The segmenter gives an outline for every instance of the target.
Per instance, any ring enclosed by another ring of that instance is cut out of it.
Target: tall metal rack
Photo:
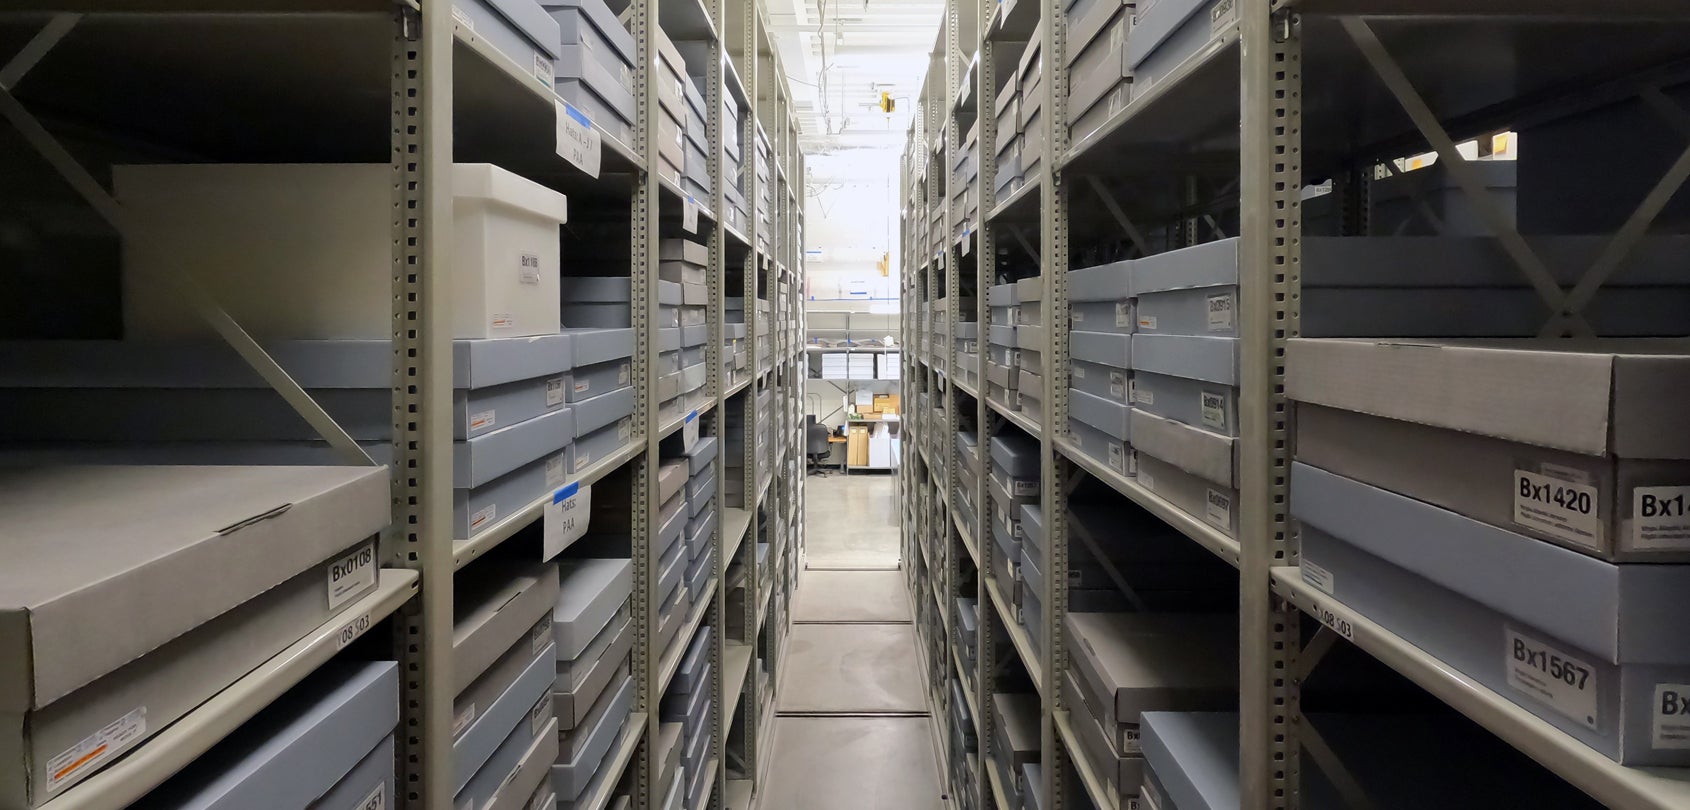
[[[452,694],[453,573],[540,521],[550,494],[463,541],[453,540],[453,354],[451,324],[453,161],[491,161],[578,200],[609,200],[626,207],[636,348],[632,366],[636,403],[632,444],[580,472],[564,485],[588,486],[626,468],[634,502],[634,673],[640,688],[631,731],[603,765],[621,774],[585,804],[605,808],[622,781],[639,809],[658,805],[657,704],[677,662],[653,647],[657,618],[655,574],[646,563],[655,525],[658,443],[694,418],[719,437],[731,404],[751,426],[774,419],[770,450],[759,457],[754,432],[746,432],[746,508],[729,510],[719,483],[714,596],[691,616],[687,634],[704,623],[725,629],[727,571],[738,562],[746,571],[748,639],[713,637],[712,808],[748,807],[765,762],[730,777],[731,748],[760,763],[761,708],[774,705],[753,674],[760,651],[767,649],[771,684],[791,614],[770,611],[757,556],[758,537],[774,546],[769,589],[790,602],[802,553],[801,436],[803,163],[782,66],[770,44],[766,12],[756,0],[632,0],[623,16],[637,47],[634,87],[639,112],[630,144],[595,125],[596,160],[567,156],[561,140],[563,109],[546,72],[507,57],[446,1],[326,0],[312,3],[35,0],[0,11],[6,62],[0,73],[0,116],[121,235],[121,209],[79,157],[88,143],[154,147],[187,158],[365,160],[384,150],[392,172],[393,380],[392,530],[382,538],[380,587],[351,608],[352,623],[321,628],[96,776],[55,796],[43,808],[122,808],[185,767],[356,638],[388,622],[402,676],[398,804],[408,808],[446,808],[452,800]],[[659,425],[655,386],[659,234],[696,238],[709,244],[708,399],[690,418]],[[652,75],[659,27],[677,38],[708,41],[707,90],[711,198],[697,201],[657,172],[657,85]],[[182,91],[251,139],[233,147],[197,132],[234,132],[130,98],[117,105],[88,105],[90,64],[117,64],[150,77],[163,92]],[[228,342],[330,441],[346,435],[245,331],[187,281],[182,289]],[[732,387],[722,378],[724,313],[729,279],[739,279],[746,300],[772,303],[770,357],[756,355],[759,309],[746,307],[751,379]],[[749,220],[742,229],[727,225],[723,157],[724,99],[740,106]],[[771,134],[771,176],[779,191],[766,226],[757,217],[756,136]],[[766,466],[785,473],[766,491],[755,487]],[[772,414],[759,413],[758,390],[770,391]],[[266,56],[260,69],[240,50],[250,45]],[[222,76],[191,89],[183,77]],[[78,148],[67,149],[58,132],[72,132]],[[732,728],[737,706],[745,708],[743,728]],[[725,481],[724,454],[717,454],[717,481]]]
[[[903,372],[911,406],[904,418],[902,550],[943,758],[953,757],[950,700],[964,695],[980,750],[965,768],[945,767],[962,806],[1006,808],[990,759],[995,743],[990,695],[1004,655],[1018,657],[1042,702],[1043,807],[1118,806],[1109,788],[1084,760],[1060,686],[1067,667],[1064,626],[1072,529],[1066,502],[1079,484],[1092,478],[1239,570],[1241,807],[1298,807],[1306,747],[1320,742],[1301,714],[1302,683],[1340,638],[1611,808],[1667,808],[1690,803],[1690,776],[1681,769],[1624,768],[1306,582],[1298,567],[1297,528],[1288,514],[1294,404],[1284,397],[1286,341],[1301,335],[1303,189],[1330,177],[1341,235],[1366,233],[1369,182],[1396,157],[1431,150],[1448,163],[1460,162],[1454,142],[1643,95],[1660,111],[1663,88],[1683,88],[1686,51],[1642,32],[1652,24],[1683,32],[1685,9],[1661,2],[1562,3],[1504,0],[1465,3],[1322,0],[1238,0],[1216,6],[1210,42],[1151,86],[1137,86],[1095,132],[1069,142],[1066,3],[1058,0],[951,0],[901,163],[901,325],[908,344]],[[1172,246],[1194,245],[1233,227],[1239,240],[1239,521],[1235,536],[1185,512],[1128,476],[1084,454],[1069,436],[1069,270],[1085,239],[1105,232],[1144,255],[1152,227]],[[1041,568],[1050,587],[1043,621],[1030,638],[991,579],[995,549],[987,515],[987,441],[1006,425],[1038,440],[1047,538]],[[987,295],[999,257],[1017,250],[1032,254],[1043,282],[1043,421],[989,399],[985,382]],[[1039,173],[998,196],[994,103],[1034,31],[1043,54],[1042,102],[1047,151]],[[1618,211],[1615,246],[1637,239],[1681,185],[1690,158],[1681,158],[1632,210]],[[958,207],[953,171],[966,130],[978,126],[978,222]],[[959,597],[974,599],[980,612],[972,668],[946,650],[956,633],[950,606]],[[950,329],[962,317],[982,329],[974,368],[960,369]],[[955,508],[965,464],[975,480],[973,519]],[[1530,250],[1511,228],[1496,228],[1529,277]],[[977,431],[979,448],[971,460],[953,441],[960,424]],[[1486,59],[1508,61],[1508,76],[1479,81]],[[1569,312],[1575,316],[1604,278],[1586,279]],[[914,405],[920,396],[939,403],[939,411]],[[1455,55],[1449,47],[1473,49],[1472,61]]]

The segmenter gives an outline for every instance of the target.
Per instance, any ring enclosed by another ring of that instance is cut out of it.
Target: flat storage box
[[[1070,363],[1069,384],[1072,389],[1113,402],[1127,404],[1132,401],[1134,385],[1132,374],[1124,370],[1082,360],[1075,359]]]
[[[1076,331],[1131,334],[1136,324],[1132,268],[1132,262],[1118,262],[1111,264],[1068,271],[1071,329]],[[1099,4],[1106,4],[1112,0],[1090,0]]]
[[[362,760],[389,741],[398,722],[398,666],[391,662],[362,663],[335,661],[308,677],[190,765],[131,806],[135,808],[171,808],[175,810],[246,810],[257,807],[307,807],[334,790],[338,783],[356,773]],[[392,806],[393,763],[391,759],[375,775],[363,774],[349,790],[356,793],[345,807]]]
[[[377,569],[372,537],[389,523],[385,468],[187,467],[56,467],[11,469],[0,474],[0,512],[10,529],[6,566],[0,572],[0,686],[0,747],[16,753],[0,771],[0,807],[31,807],[84,778],[324,622],[375,587]],[[145,622],[118,620],[112,606],[146,604]]]
[[[468,0],[454,7],[453,22],[487,42],[513,62],[518,69],[532,74],[535,81],[547,89],[552,89],[554,78],[550,62],[556,55],[561,36],[558,23],[548,15],[543,6],[534,0]]]
[[[1070,352],[1073,359],[1123,371],[1136,368],[1133,352],[1137,336],[1125,334],[1082,331],[1070,331]],[[1182,357],[1176,354],[1172,364]]]
[[[1171,251],[1132,262],[1132,284],[1137,300],[1137,329],[1141,332],[1176,335],[1237,336],[1238,239],[1226,239]]]
[[[561,732],[556,764],[568,774],[570,785],[558,781],[558,773],[554,771],[554,788],[565,794],[573,785],[583,786],[602,762],[609,748],[603,736],[605,727],[612,729],[612,733],[623,725],[631,712],[638,691],[635,680],[631,675],[623,673],[602,693],[576,728]],[[604,744],[603,750],[595,750],[598,744]]]
[[[20,341],[0,343],[0,410],[32,414],[32,418],[0,426],[0,439],[19,442],[314,441],[319,435],[230,348],[219,342],[71,341]],[[459,441],[561,409],[571,360],[569,335],[453,342],[453,433]],[[274,359],[357,441],[388,441],[392,435],[392,343],[385,341],[279,341],[266,346]]]
[[[1127,66],[1134,74],[1134,96],[1141,95],[1168,77],[1188,59],[1218,47],[1224,35],[1237,24],[1240,13],[1235,0],[1174,0],[1141,6],[1134,25],[1127,30],[1124,52]]]
[[[1140,754],[1123,754],[1114,746],[1099,719],[1085,704],[1078,671],[1070,667],[1062,676],[1062,689],[1065,701],[1070,707],[1070,724],[1079,742],[1079,754],[1089,762],[1094,771],[1100,774],[1113,794],[1124,799],[1140,796],[1145,770],[1145,761]],[[1120,801],[1122,807],[1132,807],[1135,803]]]
[[[1301,402],[1327,407],[1307,409],[1314,434],[1308,461],[1494,525],[1610,560],[1690,560],[1690,521],[1682,507],[1690,490],[1690,441],[1679,428],[1685,396],[1690,396],[1690,359],[1674,341],[1464,341],[1408,343],[1360,340],[1293,340],[1287,352],[1287,393]],[[1358,439],[1378,446],[1356,447]]]
[[[633,420],[631,416],[624,416],[613,423],[602,427],[590,434],[579,437],[573,446],[570,455],[570,474],[578,475],[584,472],[593,464],[613,455],[631,442],[633,435]]]
[[[572,329],[565,332],[571,337],[572,368],[565,394],[568,402],[573,403],[619,388],[631,385],[631,359],[634,348],[633,329]]]
[[[392,327],[391,169],[387,164],[155,165],[113,167],[114,194],[126,211],[122,277],[125,335],[132,339],[201,337],[212,333],[167,279],[171,273],[187,272],[247,331],[259,339],[391,339]],[[471,339],[557,334],[560,250],[558,228],[568,220],[565,196],[490,164],[456,164],[453,168],[455,264],[450,270],[454,338]]]
[[[1071,418],[1069,424],[1070,438],[1078,447],[1083,454],[1105,465],[1119,474],[1128,477],[1136,475],[1136,456],[1132,453],[1129,442],[1112,436],[1089,425]]]
[[[1237,490],[1193,474],[1149,454],[1137,452],[1135,444],[1134,456],[1137,461],[1129,461],[1129,465],[1136,466],[1135,478],[1140,485],[1187,513],[1214,526],[1230,537],[1235,537],[1237,528]]]
[[[598,329],[628,329],[632,323],[632,280],[625,276],[569,276],[562,279],[561,286],[563,325],[573,329],[585,328]]]
[[[632,415],[635,403],[634,389],[630,386],[613,390],[580,400],[574,406],[576,433],[583,436],[614,425],[620,420]]]
[[[622,62],[620,54],[602,45],[578,43],[561,45],[554,67],[560,96],[567,85],[573,98],[580,98],[583,90],[593,101],[578,111],[620,140],[623,132],[631,132],[638,111],[633,89],[633,73],[631,64]],[[590,25],[585,25],[586,30],[593,30]]]
[[[555,648],[548,640],[536,654],[525,640],[517,646],[529,662],[519,675],[488,705],[474,719],[464,718],[465,727],[453,740],[454,791],[462,791],[478,773],[490,764],[498,749],[508,744],[512,733],[530,743],[542,722],[533,719],[542,715],[551,719],[553,703],[549,695],[552,686]]]
[[[629,598],[632,586],[632,568],[630,560],[623,558],[563,558],[558,561],[560,582],[559,601],[553,613],[553,634],[556,641],[560,660],[574,660]]]
[[[618,612],[579,655],[570,660],[559,659],[555,665],[555,678],[552,691],[554,708],[561,728],[567,731],[581,724],[592,706],[612,682],[627,671],[629,654],[635,633],[627,611],[619,608]]]
[[[1006,789],[1013,787],[1018,795],[1025,789],[1019,781],[1021,766],[1039,760],[1041,754],[1039,697],[1035,694],[996,693],[991,696],[995,735],[994,758],[1010,773],[1010,784],[1005,785]]]
[[[990,442],[990,455],[995,467],[1000,468],[1011,478],[1020,479],[1031,479],[1036,483],[1040,475],[1038,442],[1022,434],[994,436]]]
[[[466,727],[485,712],[499,694],[551,643],[551,610],[558,598],[558,578],[555,564],[509,564],[502,561],[490,561],[460,573],[455,584],[453,638],[454,725]],[[454,734],[465,730],[455,727]]]
[[[453,807],[492,807],[506,786],[511,785],[516,798],[527,798],[527,794],[514,785],[521,781],[520,777],[537,769],[540,763],[555,760],[557,748],[556,720],[551,714],[549,702],[542,700],[535,708],[534,713],[517,726],[476,774],[453,798]]]
[[[1139,756],[1139,715],[1146,711],[1198,711],[1236,709],[1238,689],[1238,623],[1236,615],[1205,614],[1105,613],[1068,613],[1065,624],[1070,639],[1069,658],[1078,681],[1082,703],[1075,708],[1085,710],[1104,730],[1116,755]]]
[[[1293,465],[1292,512],[1303,525],[1304,579],[1605,755],[1629,766],[1690,764],[1690,724],[1674,712],[1662,713],[1665,693],[1690,680],[1690,654],[1674,633],[1676,621],[1690,606],[1690,566],[1617,564],[1605,562],[1298,463]],[[1548,672],[1552,659],[1560,670],[1576,673],[1576,683],[1567,683]]]
[[[1135,3],[1118,0],[1086,0],[1076,4],[1068,11],[1068,71],[1069,81],[1067,102],[1070,115],[1070,142],[1077,143],[1098,129],[1130,99],[1132,73],[1125,61],[1125,40],[1133,25]]]
[[[660,279],[676,283],[695,284],[703,284],[707,282],[707,269],[709,258],[708,248],[700,243],[687,239],[664,239],[659,242]]]
[[[1196,428],[1134,408],[1131,412],[1130,438],[1133,447],[1143,456],[1148,455],[1170,464],[1190,474],[1230,489],[1236,489],[1238,484],[1238,443],[1236,439]]]
[[[1075,389],[1070,389],[1070,419],[1083,423],[1122,443],[1134,442],[1132,430],[1131,408],[1121,402],[1103,398]]]

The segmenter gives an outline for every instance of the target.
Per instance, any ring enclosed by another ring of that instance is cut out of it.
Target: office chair
[[[809,463],[808,471],[812,474],[826,475],[822,465],[831,452],[829,440],[830,431],[827,426],[819,424],[815,415],[811,414],[806,416],[806,453]]]

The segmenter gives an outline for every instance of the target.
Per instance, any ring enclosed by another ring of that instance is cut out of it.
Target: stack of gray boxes
[[[1132,92],[1134,96],[1142,95],[1169,78],[1176,69],[1198,54],[1207,52],[1211,43],[1235,28],[1239,18],[1238,5],[1230,0],[1173,0],[1169,2],[1143,3],[1136,10],[1134,22],[1125,29],[1125,46],[1123,50],[1126,70],[1132,74]]]
[[[1023,554],[1024,527],[1021,522],[1021,505],[1038,503],[1041,489],[1039,442],[1017,431],[1007,431],[990,440],[990,468],[988,487],[993,502],[990,523],[994,539],[998,546],[993,573],[1006,600],[1014,607],[1017,621],[1032,627],[1040,627],[1038,620],[1027,621],[1021,609],[1024,605],[1021,568],[1027,562]],[[1037,615],[1041,605],[1032,606],[1031,611]],[[1034,635],[1035,646],[1041,639]]]
[[[1043,649],[1045,613],[1044,608],[1050,598],[1043,570],[1046,537],[1042,509],[1036,501],[1018,504],[1010,522],[1020,541],[1020,566],[1017,572],[1021,580],[1019,620],[1037,649]]]
[[[1237,308],[1237,240],[1223,240],[1159,254],[1132,262],[1131,285],[1136,297],[1136,328],[1131,347],[1132,382],[1131,443],[1136,452],[1138,484],[1232,537],[1236,530],[1239,347]]]
[[[185,769],[129,807],[139,810],[237,810],[254,807],[392,807],[395,800],[395,730],[398,720],[398,666],[392,662],[333,661],[304,680]],[[529,793],[515,799],[525,804],[532,798],[538,782],[532,780],[507,789],[512,796],[524,785]]]
[[[723,140],[724,150],[722,167],[725,201],[723,220],[727,225],[742,233],[749,228],[749,211],[744,193],[744,170],[741,115],[741,110],[737,101],[732,95],[724,93],[723,102]]]
[[[714,464],[720,443],[716,437],[706,436],[698,439],[693,448],[681,453],[687,459],[689,476],[685,488],[687,523],[685,533],[687,548],[686,580],[692,605],[696,607],[700,601],[709,597],[709,583],[715,573],[715,546],[713,541],[718,521],[715,499],[717,480]]]
[[[69,790],[352,606],[378,587],[375,536],[389,524],[387,470],[367,467],[20,467],[0,473],[0,518],[7,524],[6,564],[0,567],[0,622],[12,631],[0,634],[0,660],[13,664],[0,673],[0,747],[15,753],[0,765],[0,808],[33,808]],[[343,775],[392,731],[390,710],[374,720],[338,768]],[[120,605],[146,605],[146,622],[124,621],[112,613]],[[310,778],[333,784],[333,775],[312,770]]]
[[[632,324],[632,282],[628,276],[565,276],[561,280],[561,323],[564,328],[630,328]]]
[[[1017,281],[1016,339],[1019,373],[1016,388],[1019,393],[1020,409],[1036,422],[1042,423],[1045,412],[1044,403],[1043,375],[1046,369],[1043,361],[1047,334],[1042,311],[1044,292],[1043,278],[1038,275]]]
[[[1027,779],[1025,765],[1040,763],[1042,749],[1040,729],[1041,709],[1038,694],[996,693],[991,696],[991,710],[994,715],[994,742],[992,748],[992,765],[996,770],[1001,788],[1010,807],[1025,807],[1025,797],[1030,793],[1040,793],[1043,785],[1030,783]]]
[[[657,32],[657,57],[651,79],[655,82],[659,107],[658,125],[652,147],[658,152],[657,172],[660,177],[680,188],[687,158],[686,125],[688,113],[685,91],[688,73],[685,63],[673,42],[660,27]]]
[[[978,435],[969,431],[957,430],[955,442],[959,460],[958,473],[959,490],[953,500],[965,526],[974,526],[977,513],[975,500],[978,483],[975,472],[979,459]]]
[[[1678,344],[1643,340],[1496,340],[1414,341],[1293,339],[1287,353],[1287,395],[1297,401],[1298,450],[1292,476],[1292,513],[1301,523],[1304,580],[1601,753],[1628,766],[1690,766],[1690,725],[1678,711],[1690,679],[1690,652],[1676,636],[1673,618],[1690,609],[1690,444],[1678,427],[1690,386],[1690,359]]]
[[[757,221],[757,248],[766,252],[770,251],[774,194],[772,183],[773,176],[770,165],[772,158],[772,149],[768,136],[759,122],[756,133],[756,149],[754,165],[758,192],[755,202],[755,213]]]
[[[1037,183],[1048,148],[1047,126],[1042,103],[1044,99],[1042,38],[1043,26],[1042,22],[1034,28],[1022,53],[1014,79],[1018,86],[1018,109],[1020,172],[1023,183]]]
[[[685,457],[663,459],[657,469],[657,493],[659,508],[655,538],[651,543],[649,565],[655,579],[655,602],[657,606],[658,622],[653,648],[666,654],[671,645],[676,643],[692,605],[691,595],[686,576],[689,559],[689,545],[685,534],[688,522],[687,486],[690,476],[690,464]]]
[[[1061,686],[1082,755],[1125,807],[1139,795],[1145,768],[1140,733],[1142,712],[1220,710],[1236,708],[1238,689],[1238,622],[1235,614],[1111,613],[1070,612],[1065,619],[1069,655]]]
[[[953,675],[950,681],[950,720],[948,729],[949,760],[952,772],[950,776],[952,783],[959,786],[971,783],[974,777],[969,768],[970,756],[978,753],[978,741],[973,714],[961,682]],[[960,809],[973,806],[972,800],[974,791],[965,789],[954,792]]]
[[[950,203],[954,216],[951,230],[952,239],[959,239],[978,228],[980,147],[979,142],[979,124],[977,120],[967,134],[954,164],[951,168],[951,183],[954,190]]]
[[[995,177],[991,178],[995,191],[995,198],[999,204],[1019,187],[1022,179],[1019,124],[1020,120],[1018,71],[1011,72],[1005,85],[999,89],[995,101],[996,136],[995,140],[996,168]],[[1014,43],[1003,43],[998,48],[1011,48]]]
[[[972,320],[960,320],[953,323],[953,339],[955,374],[958,382],[978,390],[979,382],[979,358],[980,336],[979,323]]]
[[[454,580],[453,674],[454,692],[453,714],[454,806],[487,806],[508,781],[511,799],[526,800],[549,782],[550,769],[559,759],[558,721],[554,716],[557,651],[551,616],[559,601],[558,568],[552,564],[520,564],[488,559],[461,571]]]
[[[1018,302],[1017,285],[1013,283],[993,285],[988,291],[988,303],[990,311],[987,340],[987,358],[985,366],[987,381],[986,398],[1010,410],[1019,410],[1020,352],[1017,339]]]
[[[1069,271],[1070,309],[1070,414],[1069,425],[1070,437],[1084,454],[1103,463],[1120,475],[1131,477],[1137,473],[1130,440],[1130,408],[1133,401],[1132,338],[1136,323],[1130,261]]]
[[[561,30],[561,42],[555,64],[556,93],[605,133],[625,145],[632,145],[637,109],[634,84],[636,48],[632,37],[603,0],[539,0]]]
[[[664,724],[680,724],[681,732],[678,741],[680,771],[683,775],[684,805],[689,810],[701,810],[705,805],[704,786],[712,736],[709,723],[713,707],[711,680],[711,647],[714,642],[713,628],[705,624],[691,639],[686,652],[661,701],[660,717]]]
[[[696,78],[685,83],[684,94],[688,110],[685,134],[687,143],[682,190],[708,209],[713,206],[714,189],[710,175],[709,163],[708,104]]]
[[[570,475],[581,474],[594,463],[613,455],[634,440],[633,414],[635,403],[635,392],[632,386],[631,363],[635,340],[632,329],[582,329],[565,331],[570,338],[572,365],[563,390],[564,399],[575,412],[577,437],[570,456]]]
[[[1302,768],[1301,805],[1312,810],[1342,810],[1367,799],[1388,807],[1421,807],[1432,805],[1459,810],[1484,810],[1499,807],[1597,808],[1601,805],[1491,736],[1479,733],[1464,719],[1446,716],[1328,714],[1316,713],[1305,716],[1306,726],[1318,734],[1328,752],[1335,752],[1348,786],[1340,791],[1325,766]],[[1218,810],[1240,807],[1239,769],[1240,719],[1236,712],[1152,712],[1143,714],[1144,776],[1142,806],[1187,810]],[[1304,750],[1304,763],[1315,759]]]
[[[1118,0],[1067,0],[1067,65],[1070,78],[1067,100],[1070,144],[1079,144],[1088,136],[1097,131],[1130,100],[1132,81],[1124,56],[1126,36],[1133,27],[1137,3]]]
[[[555,87],[554,60],[559,58],[560,33],[559,24],[550,17],[542,4],[533,0],[468,0],[454,6],[454,20],[475,33],[482,40],[509,59],[521,71],[528,72],[547,87]]]
[[[341,459],[230,347],[213,343],[151,343],[139,341],[31,341],[0,344],[0,409],[35,416],[0,429],[9,459],[86,463],[237,464],[333,464]],[[576,425],[568,391],[576,335],[453,341],[454,537],[464,541],[563,484],[571,467]],[[271,341],[267,351],[380,464],[392,455],[392,346],[387,340]]]
[[[633,584],[632,561],[625,558],[563,558],[558,561],[559,590],[550,625],[555,657],[551,707],[559,730],[559,745],[551,776],[559,809],[573,810],[615,776],[605,767],[607,756],[628,733],[639,733],[627,726],[638,692],[629,655],[637,635],[629,602]],[[600,508],[600,516],[613,511]]]
[[[681,412],[691,411],[703,405],[706,396],[708,323],[708,249],[705,245],[683,239],[668,239],[660,244],[660,278],[665,281],[679,279],[681,302],[677,312],[679,328],[679,374],[678,392]]]

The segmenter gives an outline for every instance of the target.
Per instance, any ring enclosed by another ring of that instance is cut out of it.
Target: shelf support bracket
[[[1316,764],[1331,782],[1344,801],[1344,805],[1355,810],[1378,810],[1378,805],[1371,800],[1353,775],[1334,751],[1304,715],[1298,715],[1298,738]]]
[[[75,13],[61,13],[53,16],[33,38],[0,70],[0,90],[12,91],[29,71],[35,67],[81,20],[82,15]]]
[[[1569,330],[1580,337],[1592,334],[1590,327],[1580,315],[1567,309],[1568,299],[1539,256],[1512,225],[1493,197],[1483,188],[1481,180],[1459,153],[1451,137],[1368,23],[1361,18],[1348,17],[1341,19],[1341,25],[1419,131],[1427,140],[1475,208],[1480,217],[1498,238],[1503,249],[1552,312],[1564,320]]]
[[[263,348],[240,324],[236,321],[185,271],[172,269],[164,272],[161,281],[171,284],[180,292],[200,318],[208,325],[333,448],[344,462],[357,466],[375,466],[375,462]],[[77,193],[121,236],[124,232],[125,215],[120,204],[32,114],[6,88],[0,88],[0,112]]]
[[[1022,228],[1018,226],[1014,226],[1009,229],[1012,235],[1022,249],[1030,255],[1036,265],[1042,263],[1038,250],[1028,241]]]
[[[1106,209],[1126,233],[1140,256],[1150,255],[1149,242],[1145,235],[1125,213],[1107,187],[1095,176],[1086,176],[1086,183],[1103,203]]]
[[[1298,654],[1292,678],[1299,684],[1306,682],[1314,670],[1334,646],[1339,636],[1323,625]]]

